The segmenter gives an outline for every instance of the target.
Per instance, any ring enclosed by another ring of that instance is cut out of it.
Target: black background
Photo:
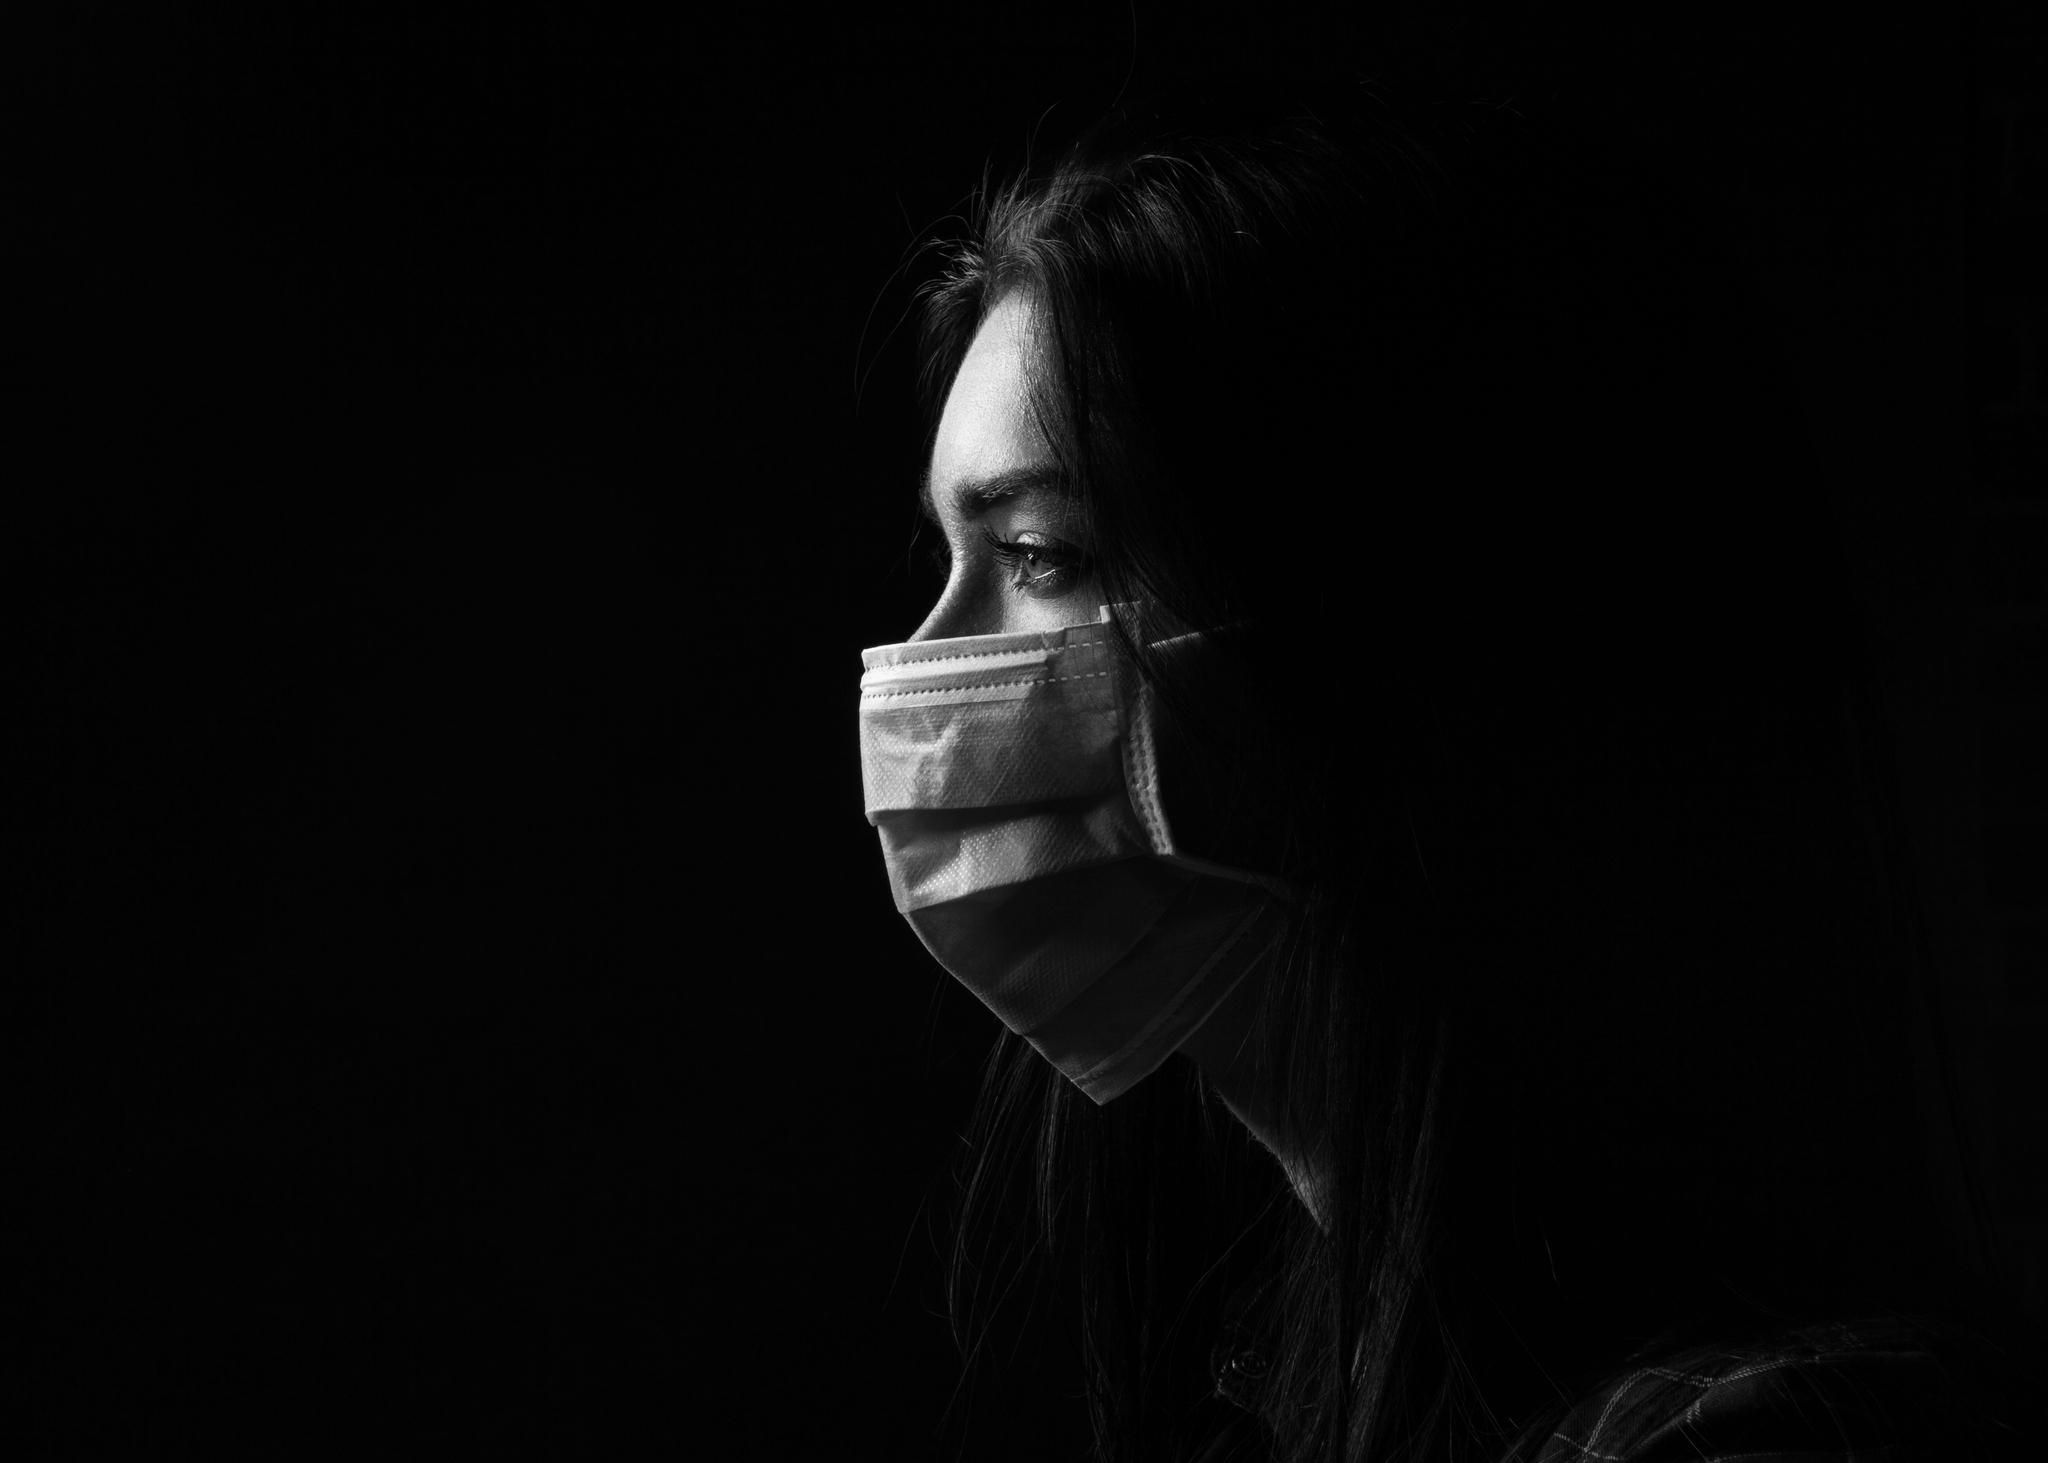
[[[23,960],[7,1026],[23,1044],[27,1240],[16,1252],[32,1457],[312,1456],[346,1444],[395,1454],[599,1456],[679,1445],[722,1457],[938,1456],[955,1368],[936,1298],[935,1210],[991,1025],[895,919],[861,803],[852,714],[859,648],[908,634],[934,586],[908,556],[921,427],[912,407],[906,263],[1037,125],[1056,135],[1122,88],[1235,60],[1342,55],[1544,115],[1679,178],[1763,268],[1890,657],[1925,885],[2021,1298],[2039,1304],[2039,1090],[2020,1079],[2048,1013],[2040,868],[2043,592],[2041,434],[2042,33],[2015,8],[1643,10],[1629,25],[1527,5],[895,7],[877,11],[309,3],[53,6],[17,50],[29,105],[13,176],[15,533],[35,588],[18,713],[39,752],[26,780]],[[1041,1456],[1071,1437],[1069,1358],[1051,1329],[981,1401],[967,1456]]]

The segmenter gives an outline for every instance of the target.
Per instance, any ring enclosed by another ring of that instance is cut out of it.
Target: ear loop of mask
[[[1298,892],[1280,878],[1186,854],[1177,848],[1165,810],[1157,747],[1157,693],[1147,677],[1132,665],[1123,679],[1130,688],[1126,701],[1125,779],[1129,798],[1157,855],[1188,870],[1257,886],[1287,905],[1297,902]],[[1146,603],[1128,602],[1100,607],[1099,622],[1121,624],[1128,636],[1165,660],[1198,654],[1211,632],[1187,632],[1153,640],[1148,638],[1153,614]],[[1243,621],[1222,628],[1226,631],[1243,628]]]

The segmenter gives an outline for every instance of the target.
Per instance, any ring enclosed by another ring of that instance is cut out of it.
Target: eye
[[[1007,540],[988,530],[983,530],[983,538],[1004,569],[1013,589],[1037,596],[1051,596],[1067,592],[1088,570],[1087,560],[1082,551],[1073,545],[1037,532],[1027,532]]]

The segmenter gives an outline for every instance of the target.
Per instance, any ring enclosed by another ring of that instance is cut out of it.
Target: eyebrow
[[[986,512],[999,503],[1028,493],[1050,491],[1070,498],[1074,492],[1071,481],[1054,464],[1043,464],[989,475],[958,480],[949,486],[948,497],[959,505],[963,514],[970,518]],[[928,468],[919,485],[919,507],[924,516],[935,524],[940,522],[930,473]]]

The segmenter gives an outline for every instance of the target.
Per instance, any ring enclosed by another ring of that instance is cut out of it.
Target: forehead
[[[947,397],[933,445],[928,482],[933,497],[943,506],[956,483],[1044,466],[1052,453],[1031,409],[1030,384],[1040,364],[1032,306],[1023,291],[1012,291],[997,302],[985,317],[963,359]]]

